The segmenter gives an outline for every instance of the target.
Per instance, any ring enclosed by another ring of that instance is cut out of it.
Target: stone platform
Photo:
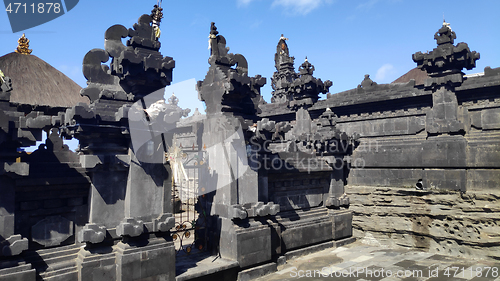
[[[426,252],[417,249],[398,247],[388,247],[372,246],[369,239],[362,239],[354,243],[333,249],[328,249],[312,254],[289,260],[284,265],[278,266],[278,271],[254,280],[258,281],[289,280],[375,280],[379,281],[406,280],[422,281],[447,280],[500,280],[500,261],[489,259],[466,259]],[[389,270],[393,276],[388,277]],[[316,269],[316,275],[313,274]]]

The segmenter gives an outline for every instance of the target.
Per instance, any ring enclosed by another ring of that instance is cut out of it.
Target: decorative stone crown
[[[244,116],[247,119],[255,119],[258,112],[258,104],[261,99],[260,92],[260,88],[266,83],[266,79],[258,75],[254,77],[248,77],[248,64],[244,56],[239,54],[228,53],[229,49],[226,45],[226,39],[216,30],[218,29],[212,21],[210,30],[209,41],[211,52],[209,60],[210,67],[208,73],[203,81],[198,81],[197,88],[199,92],[200,99],[206,103],[206,110],[207,114],[214,114],[220,112],[230,112],[236,115]]]
[[[299,72],[296,74],[294,67],[294,57],[289,57],[289,50],[285,40],[289,40],[282,35],[278,43],[275,58],[275,66],[277,71],[273,74],[272,81],[272,87],[274,91],[272,93],[272,103],[285,103],[289,102],[289,106],[293,108],[308,107],[315,103],[319,98],[319,93],[327,93],[332,82],[328,80],[324,82],[312,76],[315,69],[313,65],[306,58],[299,68]]]
[[[413,59],[417,64],[420,69],[427,71],[430,77],[424,84],[426,87],[430,87],[434,85],[441,85],[449,83],[453,85],[458,85],[462,83],[464,74],[461,72],[463,68],[470,70],[476,66],[476,60],[480,59],[480,54],[475,51],[471,51],[466,43],[460,43],[455,46],[453,45],[456,34],[451,28],[449,23],[443,22],[442,26],[435,34],[434,38],[436,39],[438,46],[432,51],[428,53],[424,53],[418,52],[413,55]]]

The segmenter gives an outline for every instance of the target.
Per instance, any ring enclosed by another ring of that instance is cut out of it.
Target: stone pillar
[[[154,148],[158,147],[158,133],[162,134],[176,123],[186,113],[174,104],[165,106],[162,89],[171,82],[175,61],[170,57],[163,57],[159,51],[161,45],[155,35],[152,16],[142,15],[131,30],[119,25],[112,26],[105,33],[105,50],[93,49],[84,57],[83,72],[88,81],[88,87],[82,90],[82,95],[89,97],[91,105],[78,105],[66,111],[66,133],[80,139],[81,162],[89,175],[92,183],[89,203],[90,207],[89,222],[78,234],[78,240],[87,244],[79,253],[78,262],[79,280],[175,280],[175,249],[168,232],[176,223],[172,215],[170,178],[171,174],[165,163],[164,145],[151,152],[148,145],[152,143]],[[144,133],[146,143],[133,144],[133,132]],[[154,12],[156,28],[160,24],[162,13],[156,7]],[[140,155],[149,152],[157,158],[144,160]],[[138,120],[129,120],[129,109],[141,114],[132,115]],[[121,41],[130,36],[126,47]],[[113,57],[109,66],[101,65]],[[151,107],[153,103],[163,108]],[[143,126],[133,128],[138,122]],[[159,97],[150,93],[160,93]]]
[[[29,175],[29,164],[24,162],[17,162],[17,159],[23,155],[17,152],[17,148],[24,146],[29,146],[34,144],[36,140],[41,140],[41,130],[37,128],[33,129],[29,129],[26,125],[26,117],[13,106],[9,103],[12,87],[11,78],[3,76],[0,85],[0,281],[21,280],[32,281],[36,281],[36,273],[31,264],[27,264],[23,258],[19,257],[23,252],[29,248],[29,243],[27,238],[15,233],[15,220],[16,186],[15,179],[25,177]],[[45,119],[51,119],[41,114]]]
[[[81,161],[82,167],[86,168],[91,180],[91,188],[89,196],[89,221],[77,235],[78,242],[86,242],[86,247],[82,247],[79,252],[77,260],[78,280],[85,281],[116,280],[117,273],[116,258],[116,254],[113,248],[113,240],[120,238],[116,233],[116,227],[124,220],[124,203],[127,184],[127,178],[130,161],[130,155],[106,155],[103,154],[99,155],[81,155]]]
[[[344,184],[346,179],[345,178],[344,168],[345,164],[342,157],[334,157],[334,163],[330,163],[332,170],[330,177],[330,184],[328,198],[325,205],[329,209],[328,213],[332,221],[333,239],[338,240],[352,236],[352,211],[348,210],[350,201],[345,192]]]
[[[32,269],[31,264],[27,264],[23,259],[18,257],[22,252],[28,249],[28,239],[24,238],[20,235],[15,235],[15,183],[13,178],[23,176],[27,176],[29,172],[29,165],[26,163],[12,163],[0,162],[0,252],[0,281],[7,280],[36,280],[36,276],[35,269]]]
[[[90,208],[89,213],[89,222],[90,224],[103,226],[110,229],[115,227],[124,219],[124,203],[127,184],[127,179],[130,162],[130,155],[103,155],[82,155],[80,159],[83,168],[87,169],[91,180],[91,187],[89,204]],[[83,242],[88,240],[79,240]]]
[[[206,183],[205,191],[213,201],[207,203],[213,223],[209,227],[214,236],[212,240],[218,245],[220,255],[224,258],[238,261],[240,267],[244,268],[271,260],[271,230],[265,217],[270,215],[274,216],[279,210],[279,204],[259,202],[259,178],[257,169],[252,164],[248,157],[247,147],[249,143],[248,135],[250,128],[257,121],[258,103],[260,99],[260,89],[265,83],[265,78],[260,76],[248,77],[248,65],[243,55],[229,53],[226,44],[226,39],[219,34],[213,22],[210,29],[210,37],[211,55],[209,59],[210,67],[204,81],[198,81],[198,88],[200,99],[206,103],[207,118],[204,122],[204,129],[202,140],[207,149],[207,163],[209,170],[205,178],[200,178],[200,182]]]
[[[165,186],[165,182],[168,182],[170,175],[167,171],[164,163],[145,163],[138,160],[135,156],[134,152],[130,150],[131,159],[128,176],[126,185],[124,207],[124,219],[117,228],[117,235],[135,237],[140,235],[144,232],[167,232],[174,224],[174,219],[171,212],[171,194],[170,185]]]
[[[154,280],[175,280],[175,246],[167,232],[175,225],[175,220],[171,213],[172,209],[171,188],[171,176],[164,163],[145,163],[138,160],[134,153],[130,151],[132,159],[128,176],[125,200],[125,218],[117,228],[117,234],[124,238],[115,246],[117,272],[116,281],[141,280],[148,278],[157,278]]]
[[[437,42],[437,46],[433,51],[424,53],[420,52],[413,54],[413,59],[419,68],[426,71],[429,75],[424,84],[424,88],[432,92],[433,108],[426,113],[426,130],[429,136],[423,145],[422,165],[432,169],[425,169],[422,176],[424,188],[433,187],[466,191],[467,177],[465,166],[467,139],[463,136],[470,131],[471,123],[467,108],[459,106],[455,92],[455,88],[461,85],[464,81],[463,68],[470,70],[476,67],[476,61],[480,58],[480,54],[475,51],[471,51],[466,43],[459,43],[455,46],[456,33],[452,29],[449,23],[443,22],[442,27],[435,33],[434,38]],[[436,145],[439,141],[440,145]]]
[[[243,132],[242,125],[238,119],[229,115],[218,114],[210,116],[204,123],[203,143],[207,146],[208,156],[208,165],[211,169],[207,180],[201,178],[201,181],[213,186],[209,189],[214,193],[210,214],[217,217],[217,223],[213,227],[218,240],[219,250],[222,257],[238,261],[241,267],[246,267],[271,260],[271,230],[266,221],[260,219],[270,215],[276,215],[280,206],[272,203],[265,204],[259,200],[259,179],[258,172],[249,159],[247,153],[246,141]]]
[[[332,171],[330,175],[330,185],[329,189],[328,196],[325,201],[327,207],[336,208],[344,207],[349,205],[349,199],[345,193],[344,186],[345,179],[344,166],[344,162],[342,158],[336,157],[333,164],[330,164],[332,168]]]

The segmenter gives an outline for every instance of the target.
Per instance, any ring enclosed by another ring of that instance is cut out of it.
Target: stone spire
[[[286,43],[287,39],[282,34],[278,43],[275,56],[275,66],[277,71],[273,74],[272,81],[272,87],[274,91],[272,93],[272,103],[289,103],[288,106],[295,108],[304,106],[308,107],[315,103],[319,98],[319,93],[326,93],[333,82],[328,80],[324,83],[319,79],[312,76],[315,69],[306,57],[304,62],[299,67],[299,73],[295,72],[294,65],[294,57],[290,57],[288,47]]]
[[[294,90],[293,97],[293,101],[289,103],[291,107],[308,107],[312,105],[318,101],[320,93],[326,94],[333,83],[329,79],[324,82],[320,79],[313,76],[313,74],[315,67],[310,63],[306,57],[304,61],[299,68],[299,77],[293,81],[293,86]]]
[[[272,87],[274,91],[272,93],[272,103],[281,103],[290,101],[293,89],[291,87],[292,83],[298,76],[294,68],[294,57],[289,57],[289,50],[286,42],[289,38],[285,38],[282,33],[277,46],[275,57],[275,63],[276,71],[271,79],[272,81]]]

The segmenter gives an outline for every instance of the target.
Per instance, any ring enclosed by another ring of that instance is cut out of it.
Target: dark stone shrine
[[[38,58],[31,57],[27,39],[20,40],[22,53],[0,57],[0,102],[0,280],[216,280],[247,280],[276,270],[278,264],[306,253],[349,243],[366,235],[388,236],[398,244],[437,252],[442,250],[459,255],[484,255],[499,259],[498,210],[490,206],[498,203],[500,145],[498,134],[500,127],[500,69],[487,67],[482,74],[467,76],[461,70],[474,68],[479,55],[462,42],[454,46],[456,35],[446,21],[435,35],[438,46],[429,53],[416,52],[413,56],[418,68],[404,77],[417,73],[422,83],[411,80],[390,84],[378,84],[367,74],[357,87],[341,93],[327,93],[333,82],[313,77],[315,67],[306,59],[296,70],[285,37],[281,35],[276,50],[271,103],[264,102],[260,92],[267,79],[261,76],[248,77],[248,61],[243,55],[230,53],[225,39],[212,22],[209,33],[210,53],[207,75],[197,85],[199,97],[206,105],[206,116],[198,112],[187,118],[189,110],[178,107],[179,98],[173,94],[165,103],[164,87],[170,85],[175,64],[173,58],[160,54],[162,8],[156,5],[150,15],[142,15],[131,30],[116,24],[105,32],[104,49],[93,49],[84,56],[83,71],[89,85],[80,92],[67,89],[50,89],[54,96],[38,105],[29,104],[22,95],[13,99],[13,93],[19,94],[24,77],[7,66],[9,61],[37,62]],[[31,154],[21,150],[41,139],[42,131],[47,132],[47,141]],[[81,143],[76,154],[63,144],[63,138],[77,138]],[[56,93],[68,94],[70,104],[60,104]],[[468,236],[461,236],[452,229],[468,228]],[[58,75],[46,67],[49,77]]]

